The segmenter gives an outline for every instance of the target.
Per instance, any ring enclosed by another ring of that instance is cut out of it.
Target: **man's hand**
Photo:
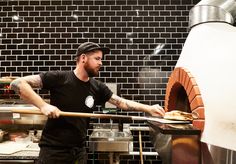
[[[150,111],[148,112],[152,115],[150,116],[164,116],[165,114],[165,110],[158,104],[154,104],[156,105],[152,105]]]
[[[46,103],[46,104],[41,107],[40,109],[43,114],[50,118],[58,118],[60,115],[60,111],[57,107]]]

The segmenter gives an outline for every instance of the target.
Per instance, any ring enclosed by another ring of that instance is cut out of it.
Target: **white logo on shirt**
[[[92,96],[87,96],[85,100],[85,105],[90,108],[92,108],[94,104],[94,100]]]

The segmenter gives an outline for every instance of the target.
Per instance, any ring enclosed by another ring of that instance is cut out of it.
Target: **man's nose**
[[[102,65],[102,60],[99,60],[99,65]]]

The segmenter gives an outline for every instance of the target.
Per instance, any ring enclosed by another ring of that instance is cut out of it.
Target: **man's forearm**
[[[33,104],[34,105],[39,108],[41,108],[44,104],[45,106],[45,101],[32,89],[31,85],[22,78],[18,78],[20,79],[17,79],[13,81],[12,82],[10,86],[11,86],[11,90],[12,89],[17,93],[19,94],[21,98],[29,103]]]
[[[151,106],[149,105],[144,104],[129,100],[125,99],[113,94],[109,101],[112,104],[117,106],[117,107],[125,110],[140,111],[148,113],[153,116],[164,116],[165,112],[164,110],[160,105],[156,104]]]
[[[115,95],[112,95],[111,99],[108,101],[115,105],[119,108],[126,110],[135,111],[149,112],[148,109],[150,106],[143,104],[133,101],[125,99]]]

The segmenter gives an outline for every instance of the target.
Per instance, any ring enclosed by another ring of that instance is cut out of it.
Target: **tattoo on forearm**
[[[42,81],[39,75],[31,75],[33,76],[28,76],[24,77],[24,79],[31,87],[36,88],[41,88],[42,86]]]
[[[115,104],[117,106],[122,108],[123,106],[126,110],[130,110],[133,111],[138,109],[133,103],[132,105],[132,101],[126,100],[120,97],[115,95],[116,96],[112,96],[111,100],[113,104]]]
[[[13,89],[17,94],[21,95],[21,85],[29,85],[33,88],[35,87],[36,89],[36,87],[40,88],[42,87],[42,83],[41,79],[39,75],[31,75],[33,76],[28,76],[24,77],[14,80],[11,84],[11,89]]]
[[[131,104],[128,103],[130,102],[126,102],[126,106],[128,107],[128,110],[132,110],[133,111],[138,109],[136,107],[131,105]]]
[[[10,86],[12,90],[13,90],[18,94],[22,94],[20,92],[20,88],[18,87],[20,83],[20,81],[18,80],[16,80],[12,82]]]
[[[111,98],[112,103],[113,103],[118,106],[120,106],[122,102],[122,98],[118,97],[119,96],[115,96]]]

